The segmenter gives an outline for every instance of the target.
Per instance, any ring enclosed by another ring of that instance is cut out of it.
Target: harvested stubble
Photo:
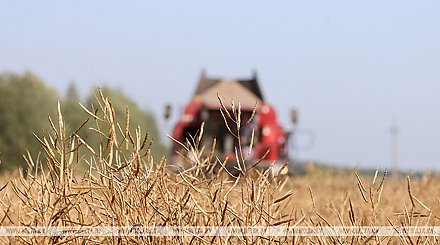
[[[202,128],[199,136],[184,143],[193,168],[179,171],[170,170],[164,158],[155,162],[151,154],[151,142],[138,126],[133,132],[129,125],[129,113],[127,109],[125,126],[116,122],[112,103],[100,92],[98,96],[100,102],[97,110],[90,111],[84,108],[95,122],[93,130],[101,140],[99,145],[90,145],[78,135],[78,130],[88,130],[81,128],[67,135],[63,117],[59,111],[57,123],[49,119],[52,131],[38,139],[45,149],[45,158],[33,160],[30,155],[26,157],[30,167],[26,177],[18,174],[8,182],[0,189],[2,210],[0,220],[2,226],[123,226],[127,227],[200,226],[368,226],[382,225],[393,226],[408,225],[412,226],[435,225],[439,222],[440,201],[437,196],[440,189],[439,177],[433,175],[402,183],[400,179],[385,180],[385,173],[379,178],[376,174],[369,183],[362,177],[355,175],[335,175],[311,171],[305,176],[290,176],[280,175],[272,170],[245,169],[246,154],[237,147],[237,177],[230,175],[225,167],[215,171],[214,166],[223,165],[212,153],[213,149],[197,149],[204,129]],[[368,237],[358,236],[340,237],[336,236],[322,237],[248,237],[244,236],[216,237],[200,235],[196,236],[156,237],[71,237],[67,236],[51,237],[1,237],[3,243],[60,244],[66,243],[73,244],[132,244],[143,243],[166,244],[238,244],[297,243],[301,242],[326,244],[331,243],[382,243],[397,242],[413,244],[438,242],[435,237]],[[241,128],[240,109],[234,109],[230,114],[224,107],[225,122],[235,122],[235,127]],[[87,164],[88,170],[80,176],[75,167]]]

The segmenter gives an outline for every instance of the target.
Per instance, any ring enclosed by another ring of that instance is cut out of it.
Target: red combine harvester
[[[230,133],[220,111],[222,107],[218,97],[222,98],[223,104],[228,111],[232,111],[231,100],[235,102],[235,109],[241,104],[241,118],[242,126],[240,132],[240,136],[244,157],[247,157],[246,164],[253,165],[257,160],[263,159],[258,166],[264,168],[274,165],[275,169],[280,168],[288,159],[287,145],[289,134],[278,122],[275,108],[267,103],[264,99],[255,72],[251,79],[228,80],[207,77],[203,71],[200,80],[190,102],[184,108],[183,113],[173,129],[172,137],[180,142],[185,143],[187,138],[195,138],[200,129],[203,121],[205,122],[203,136],[200,147],[205,146],[205,150],[209,155],[214,137],[216,141],[215,156],[224,161],[227,156],[231,165],[236,159],[235,148],[238,144],[238,139]],[[184,168],[190,167],[188,161],[183,161],[181,156],[187,154],[180,144],[173,142],[172,149],[172,158],[174,163]],[[236,124],[229,120],[230,128],[236,136]],[[252,128],[254,130],[253,145],[250,155],[248,150],[252,139]],[[253,119],[249,120],[252,116],[254,108],[256,109]],[[243,124],[249,121],[248,125]]]

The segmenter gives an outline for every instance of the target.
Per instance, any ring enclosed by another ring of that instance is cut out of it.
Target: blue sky
[[[300,127],[315,131],[316,139],[312,149],[298,152],[299,158],[323,160],[331,163],[367,167],[390,167],[390,127],[395,122],[399,129],[399,165],[405,169],[440,169],[440,97],[440,1],[433,1],[222,1],[38,1],[0,0],[0,71],[24,72],[28,68],[52,86],[63,92],[71,81],[75,81],[84,95],[95,85],[109,84],[122,90],[145,108],[160,113],[164,104],[170,102],[177,107],[182,106],[190,98],[203,67],[209,75],[232,77],[245,77],[251,75],[252,70],[257,69],[266,99],[276,107],[284,125],[290,128],[288,117],[290,108],[297,107],[300,113]]]

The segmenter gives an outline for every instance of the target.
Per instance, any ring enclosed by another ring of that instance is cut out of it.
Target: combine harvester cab
[[[203,72],[192,99],[185,107],[182,115],[173,129],[172,137],[185,145],[186,139],[195,139],[203,122],[205,122],[203,136],[199,148],[205,147],[204,153],[210,154],[214,138],[216,139],[216,145],[214,155],[223,161],[227,156],[229,160],[227,166],[230,170],[237,164],[235,150],[238,145],[238,139],[230,132],[220,111],[222,107],[217,96],[221,98],[226,109],[232,112],[231,100],[233,100],[237,109],[239,102],[241,107],[241,124],[240,136],[243,155],[246,160],[247,167],[251,166],[261,159],[261,163],[256,166],[262,168],[267,168],[273,164],[276,171],[288,161],[287,143],[289,135],[278,122],[275,108],[265,102],[257,80],[256,74],[250,79],[230,80],[207,77]],[[188,152],[177,142],[172,143],[172,163],[186,169],[194,164]],[[237,125],[228,119],[229,128],[237,135]],[[252,136],[252,130],[254,130],[253,147],[249,154]],[[253,113],[254,108],[256,109],[254,118],[246,125]],[[186,160],[183,156],[189,156]]]

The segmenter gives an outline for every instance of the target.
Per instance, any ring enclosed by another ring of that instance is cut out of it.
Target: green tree
[[[41,146],[34,137],[33,134],[41,135],[42,129],[47,128],[49,115],[56,115],[56,107],[57,95],[56,91],[46,86],[41,79],[30,72],[26,72],[22,75],[11,73],[4,73],[0,74],[0,158],[2,161],[1,170],[6,169],[11,170],[18,166],[27,167],[23,157],[27,149],[34,156],[41,150]]]
[[[87,117],[87,113],[82,109],[80,105],[81,101],[81,98],[75,83],[71,82],[66,92],[66,94],[62,101],[62,110],[63,118],[66,124],[67,129],[69,133],[76,130],[83,124]],[[78,132],[81,136],[85,136],[85,129]]]

